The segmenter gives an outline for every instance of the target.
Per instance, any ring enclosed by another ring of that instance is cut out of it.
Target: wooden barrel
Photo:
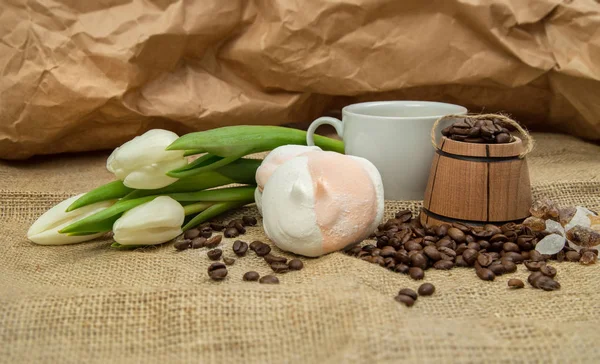
[[[462,142],[443,137],[440,142],[432,163],[422,211],[420,219],[423,226],[428,226],[456,222],[475,225],[490,223],[499,224],[521,221],[528,216],[532,200],[529,173],[526,159],[518,157],[526,150],[523,141],[515,136],[515,142],[504,144],[479,144]]]

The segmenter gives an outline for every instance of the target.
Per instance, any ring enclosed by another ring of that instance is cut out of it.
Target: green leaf
[[[201,202],[197,203],[192,203],[184,206],[184,211],[186,216],[193,214],[195,214],[205,210],[209,207],[213,205],[215,203],[207,202]]]
[[[247,204],[253,202],[253,199],[242,201],[234,201],[218,203],[208,208],[197,215],[183,226],[181,230],[186,231],[221,214],[230,210]]]
[[[125,186],[122,181],[113,181],[90,191],[76,200],[67,208],[66,212],[69,212],[84,206],[103,201],[121,198],[130,193],[133,189]]]
[[[253,200],[254,198],[255,186],[248,187],[235,187],[219,189],[199,191],[195,192],[189,192],[169,194],[170,197],[178,201],[193,201],[216,202],[236,201],[243,200]]]
[[[150,246],[160,245],[161,244],[145,245],[123,245],[117,242],[115,242],[111,244],[111,247],[120,250],[133,250]]]
[[[199,165],[192,169],[184,169],[186,170],[178,169],[167,172],[168,176],[176,178],[182,178],[199,174],[204,172],[211,171],[216,169],[227,165],[239,159],[244,156],[243,154],[234,156],[225,157],[225,158],[214,156],[207,154],[213,158],[203,161]],[[214,161],[210,164],[206,163],[210,160]]]

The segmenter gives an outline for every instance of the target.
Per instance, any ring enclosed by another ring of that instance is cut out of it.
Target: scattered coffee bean
[[[226,227],[222,224],[218,223],[210,223],[209,226],[210,226],[212,230],[217,231],[221,231]]]
[[[298,259],[292,259],[288,264],[288,265],[291,270],[299,270],[303,269],[304,266],[302,261]]]
[[[411,278],[415,280],[420,280],[424,278],[424,270],[418,267],[411,267],[410,269],[409,267],[408,273]]]
[[[476,274],[480,279],[488,281],[493,281],[495,278],[495,274],[489,269],[481,267],[475,269],[476,273]]]
[[[220,249],[214,249],[207,252],[207,254],[208,258],[212,260],[218,260],[221,258],[222,254],[222,250]]]
[[[230,257],[224,257],[223,260],[224,263],[229,266],[229,265],[233,265],[235,263],[235,259]]]
[[[533,272],[535,271],[539,271],[541,267],[545,265],[545,262],[541,261],[525,261],[524,264],[528,270]]]
[[[507,242],[503,244],[503,251],[508,252],[519,252],[520,250],[518,245],[512,242]]]
[[[517,266],[513,261],[509,260],[506,260],[501,262],[503,266],[506,273],[512,273],[516,271],[517,270]]]
[[[243,280],[246,281],[256,281],[258,280],[260,276],[257,272],[253,271],[248,271],[250,272],[246,272],[243,276]]]
[[[508,286],[515,289],[524,288],[524,282],[519,279],[509,279],[508,282]]]
[[[254,226],[257,224],[257,220],[255,217],[249,216],[243,216],[242,219],[243,223],[247,226]]]
[[[184,238],[187,239],[193,239],[199,236],[200,234],[200,230],[196,228],[195,228],[187,230],[184,234]]]
[[[236,222],[234,226],[237,231],[241,234],[245,234],[246,232],[246,230],[243,224],[239,222]]]
[[[224,233],[223,233],[226,238],[234,238],[238,236],[239,236],[239,231],[234,227],[227,227],[229,228],[225,229]]]
[[[414,305],[415,301],[414,299],[409,296],[401,294],[395,297],[395,300],[400,303],[404,304],[405,306],[410,307]]]
[[[453,268],[454,267],[454,263],[452,261],[448,260],[439,260],[433,264],[433,266],[435,269],[444,270],[448,270]]]
[[[272,275],[267,275],[265,276],[264,276],[259,279],[259,283],[264,284],[279,284],[279,280],[276,276]]]
[[[540,267],[540,271],[542,274],[551,278],[553,278],[556,276],[557,272],[557,270],[553,267],[548,265],[544,265]]]
[[[597,259],[597,255],[595,254],[591,251],[585,251],[582,255],[581,253],[581,257],[579,261],[581,264],[588,265],[596,263]]]
[[[411,256],[411,265],[414,267],[418,267],[422,269],[426,269],[428,261],[425,255],[419,252]]]
[[[191,243],[191,248],[194,249],[198,249],[203,247],[206,245],[207,239],[203,237],[197,237],[193,239]]]
[[[422,245],[417,242],[413,240],[411,240],[406,243],[405,244],[404,246],[407,251],[418,250],[422,250]]]
[[[289,271],[289,267],[286,263],[278,262],[274,262],[270,264],[271,269],[275,272],[278,273],[286,273]]]
[[[488,267],[493,261],[494,260],[492,256],[488,253],[482,253],[477,256],[477,263],[482,267]]]
[[[535,288],[539,288],[545,291],[554,291],[552,290],[560,289],[560,285],[558,282],[547,276],[542,275],[533,280],[533,284],[531,285]]]
[[[413,290],[408,288],[404,288],[399,291],[398,295],[405,295],[410,297],[414,300],[416,300],[418,297],[417,293]]]
[[[255,252],[257,256],[261,256],[262,257],[270,253],[271,249],[269,245],[259,241],[256,241],[251,243],[250,248],[251,249]]]
[[[200,229],[200,235],[205,238],[210,238],[212,235],[212,228],[209,226],[205,226]]]
[[[462,255],[461,256],[457,256],[455,260],[455,266],[458,267],[469,267],[469,265],[464,259]]]
[[[246,242],[239,240],[235,240],[237,241],[234,241],[232,248],[234,252],[237,256],[245,256],[245,255],[247,252],[248,248],[248,244]]]
[[[187,239],[183,240],[182,240],[175,242],[174,246],[176,250],[180,251],[188,249],[191,247],[191,241]]]
[[[382,248],[379,254],[381,256],[385,258],[389,257],[393,257],[396,253],[396,251],[393,247],[389,246],[386,246]]]
[[[406,274],[408,273],[410,268],[409,266],[405,264],[399,263],[400,264],[396,264],[394,268],[394,271],[399,273]]]
[[[420,285],[418,289],[418,294],[422,296],[431,296],[435,291],[435,287],[433,284],[429,283],[425,283],[421,285]]]
[[[531,260],[533,262],[537,262],[544,261],[544,256],[543,258],[542,254],[535,250],[533,250],[529,252],[529,260]]]
[[[216,280],[220,280],[224,279],[227,275],[227,271],[226,267],[223,263],[219,262],[216,262],[211,264],[208,269],[208,274],[211,279]]]
[[[568,251],[565,255],[566,260],[569,261],[573,262],[577,262],[580,260],[581,256],[577,251]]]
[[[523,256],[521,254],[514,252],[507,252],[504,256],[504,258],[507,258],[511,260],[516,264],[519,264],[523,262],[524,260]]]
[[[286,263],[287,262],[287,258],[281,256],[277,256],[273,255],[270,253],[269,253],[264,256],[263,257],[264,260],[269,264],[276,262],[282,263]]]
[[[470,248],[469,248],[464,251],[462,256],[465,262],[470,265],[473,265],[477,259],[479,254],[479,252],[474,249]]]
[[[488,269],[492,271],[496,276],[499,276],[505,273],[506,273],[506,271],[503,265],[498,261],[497,261],[488,266]]]
[[[205,246],[211,249],[216,247],[220,244],[222,240],[222,236],[220,235],[216,235],[207,240]]]
[[[441,255],[437,248],[434,246],[427,246],[423,249],[423,253],[429,258],[434,261],[438,261],[441,260]]]

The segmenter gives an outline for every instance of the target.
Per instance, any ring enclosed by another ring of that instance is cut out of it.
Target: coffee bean
[[[595,264],[597,260],[597,255],[595,254],[591,251],[585,251],[581,256],[579,262],[584,265],[588,265]]]
[[[237,256],[245,256],[245,255],[247,252],[248,248],[248,244],[245,242],[240,240],[236,240],[233,244],[232,249]]]
[[[507,252],[504,256],[504,258],[508,258],[514,262],[515,264],[519,264],[523,262],[524,260],[523,255],[515,252]]]
[[[576,251],[568,251],[565,255],[567,261],[575,262],[579,261],[581,257],[579,253]]]
[[[516,271],[517,270],[517,266],[513,261],[507,260],[506,261],[502,261],[502,264],[506,273],[512,273]]]
[[[462,256],[465,262],[469,265],[473,265],[477,259],[479,254],[479,252],[474,249],[470,248],[468,248],[463,252]]]
[[[588,248],[583,248],[581,249],[580,249],[579,253],[582,255],[587,252],[590,252],[597,256],[598,256],[599,252],[598,249]]]
[[[524,288],[524,282],[519,279],[509,279],[508,281],[508,285],[510,288],[517,289]]]
[[[467,248],[467,244],[463,243],[460,243],[455,250],[456,256],[460,256]]]
[[[542,254],[535,250],[533,250],[529,252],[529,260],[536,262],[542,261],[544,260],[544,256],[543,258]]]
[[[302,261],[298,259],[292,259],[288,264],[288,265],[291,270],[299,270],[303,269],[304,266]]]
[[[448,260],[439,260],[433,264],[433,266],[435,269],[444,270],[448,270],[453,268],[454,267],[454,263],[452,261]]]
[[[204,247],[206,245],[207,239],[203,237],[196,237],[198,238],[194,238],[191,243],[191,247],[192,249],[196,249]]]
[[[242,219],[243,223],[247,226],[254,226],[257,224],[257,220],[255,217],[249,216],[243,216]]]
[[[404,244],[404,248],[408,251],[417,250],[421,250],[422,248],[421,244],[420,244],[413,240],[411,240]]]
[[[422,296],[431,296],[435,291],[435,287],[433,284],[429,283],[425,283],[421,285],[420,285],[418,289],[418,294]]]
[[[235,259],[233,258],[228,257],[224,257],[223,260],[223,262],[227,265],[233,265],[235,263]]]
[[[469,267],[469,265],[464,259],[462,255],[461,256],[457,256],[455,259],[455,266],[458,267]]]
[[[199,236],[200,234],[200,230],[195,228],[187,230],[184,234],[184,238],[189,239],[193,239]]]
[[[233,238],[239,236],[239,231],[234,227],[227,227],[229,228],[225,229],[224,233],[223,233],[226,238]]]
[[[212,230],[217,231],[221,231],[226,227],[222,224],[218,223],[210,223],[209,226],[210,226]]]
[[[533,272],[528,276],[528,280],[529,284],[535,287],[535,281],[544,275],[540,272],[538,271],[534,271],[536,272]]]
[[[393,257],[396,253],[396,251],[393,247],[389,246],[386,246],[382,248],[379,254],[381,256],[385,258],[389,257]]]
[[[447,235],[450,225],[446,224],[442,224],[435,227],[434,230],[437,236],[441,238]]]
[[[456,257],[456,253],[454,250],[447,247],[439,247],[438,250],[442,256],[443,259],[443,255],[446,255],[450,257],[451,259],[448,260],[451,260],[452,258]]]
[[[211,249],[214,248],[220,244],[222,240],[222,236],[220,235],[216,235],[207,240],[205,246]]]
[[[256,242],[251,243],[250,248],[255,252],[257,256],[262,256],[260,257],[267,255],[271,250],[270,246],[264,243],[259,241],[254,241]],[[254,248],[253,247],[253,243],[254,245],[255,243]]]
[[[267,275],[265,276],[264,276],[259,279],[259,283],[264,284],[279,284],[279,280],[276,276],[272,275]]]
[[[448,231],[447,234],[455,241],[461,243],[459,242],[464,242],[466,238],[465,233],[459,229],[455,227],[451,227]]]
[[[492,256],[491,256],[487,253],[482,253],[477,256],[477,261],[481,267],[488,267],[493,261],[494,260]]]
[[[214,249],[207,252],[207,254],[208,258],[212,260],[218,260],[221,258],[222,254],[222,250],[220,249]]]
[[[489,240],[490,243],[500,242],[504,242],[508,241],[508,237],[503,234],[495,234],[497,235],[493,235]]]
[[[533,284],[534,288],[538,288],[543,290],[546,291],[552,291],[560,288],[560,284],[558,282],[547,276],[542,275],[533,280]]]
[[[495,278],[495,274],[489,269],[481,267],[475,269],[476,273],[476,274],[480,279],[488,281],[493,281]]]
[[[246,230],[243,224],[239,222],[236,222],[234,226],[237,231],[241,234],[245,234],[246,232]]]
[[[557,255],[556,260],[560,263],[561,263],[565,260],[566,256],[566,254],[562,249],[561,251],[557,253]]]
[[[211,279],[216,280],[220,280],[224,279],[227,275],[227,271],[226,267],[223,263],[217,262],[211,264],[208,269],[208,274]]]
[[[271,253],[267,253],[263,258],[268,264],[275,263],[273,262],[285,263],[287,262],[287,258],[279,256],[272,255]]]
[[[414,267],[418,267],[422,269],[426,269],[428,261],[426,257],[423,253],[419,252],[411,256],[411,265]]]
[[[437,261],[441,259],[441,255],[437,248],[434,246],[427,246],[423,249],[423,253],[429,258],[434,261]]]
[[[399,291],[398,295],[403,295],[408,296],[414,300],[417,300],[418,296],[416,292],[413,290],[408,288],[404,288]]]
[[[400,263],[401,264],[396,264],[394,268],[394,271],[399,273],[406,274],[408,273],[410,268],[408,265]]]
[[[541,261],[525,261],[524,264],[529,271],[539,271],[541,267],[545,265],[545,262]]]
[[[397,295],[395,298],[396,301],[405,305],[405,306],[410,307],[414,305],[415,302],[416,301],[409,296],[403,295]]]
[[[209,227],[211,226],[205,226],[200,229],[200,235],[205,238],[210,238],[212,235],[212,229]]]
[[[243,280],[246,281],[257,281],[259,278],[260,277],[258,273],[254,271],[248,271],[250,272],[246,272],[243,276]]]
[[[191,241],[187,239],[183,240],[182,240],[175,242],[174,246],[176,250],[180,251],[185,250],[191,247]]]
[[[424,278],[424,270],[418,267],[411,267],[408,272],[409,276],[413,279],[416,280],[420,280]]]
[[[546,276],[553,278],[556,276],[557,272],[555,268],[551,266],[547,265],[542,265],[544,266],[541,266],[539,271]]]
[[[270,264],[271,269],[275,272],[278,273],[286,273],[289,271],[289,267],[286,263],[278,262],[274,262]]]
[[[410,264],[411,262],[411,260],[408,254],[405,250],[400,250],[398,251],[397,251],[394,257],[397,263]]]
[[[493,263],[487,268],[490,270],[497,276],[504,274],[506,271],[503,265],[498,261],[497,261]]]
[[[510,242],[507,242],[503,244],[503,251],[508,252],[519,252],[520,250],[518,245],[514,243]]]
[[[377,257],[372,257],[372,263],[377,264],[383,267],[386,263],[384,258],[380,256],[375,256]]]
[[[470,249],[474,249],[477,253],[481,248],[479,244],[480,243],[474,242],[470,242],[467,244],[467,248]]]
[[[479,240],[478,243],[480,246],[480,250],[487,250],[490,246],[491,245],[488,241],[484,240]]]

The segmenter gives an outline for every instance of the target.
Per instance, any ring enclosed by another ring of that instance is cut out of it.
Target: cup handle
[[[308,146],[314,146],[314,134],[317,128],[323,124],[327,124],[333,126],[340,137],[343,138],[343,122],[337,118],[329,117],[320,117],[311,123],[307,131],[306,140]]]

